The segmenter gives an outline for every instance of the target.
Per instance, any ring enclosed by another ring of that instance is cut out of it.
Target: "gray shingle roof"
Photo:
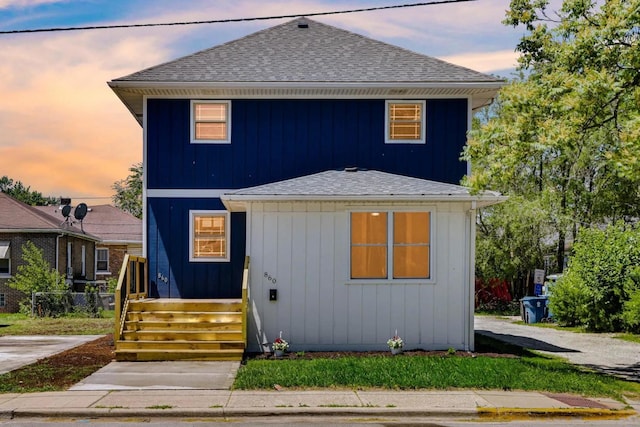
[[[466,187],[399,175],[373,170],[331,170],[324,172],[263,185],[228,192],[222,196],[222,200],[309,200],[352,199],[356,200],[379,199],[423,199],[443,201],[448,200],[473,200],[490,199],[501,200],[500,194],[493,192],[487,192],[479,196],[473,196]]]
[[[356,82],[377,83],[400,82],[414,83],[437,82],[501,82],[497,78],[341,29],[306,18],[300,18],[249,35],[245,37],[116,79],[113,81],[152,82],[236,82]],[[298,28],[301,22],[306,22],[309,28]]]

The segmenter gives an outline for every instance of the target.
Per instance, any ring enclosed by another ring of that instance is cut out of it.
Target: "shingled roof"
[[[102,243],[142,243],[142,221],[134,216],[111,205],[96,205],[90,206],[90,210],[83,221],[83,228],[86,232],[91,234],[100,238]],[[61,222],[61,212],[54,207],[34,207],[42,212],[53,215]]]
[[[494,96],[498,88],[505,84],[502,79],[488,75],[306,18],[299,18],[205,50],[113,80],[109,84],[140,121],[142,112],[141,99],[143,94],[163,95],[256,96],[278,95],[283,96],[285,92],[274,92],[274,88],[289,88],[287,95],[301,95],[290,90],[307,89],[302,95],[314,96],[320,88],[323,94],[361,96],[382,95],[408,96],[433,95],[476,95],[484,101],[478,101],[476,106]],[[327,93],[328,87],[341,90]],[[180,86],[184,91],[176,91]]]
[[[358,201],[455,201],[475,201],[484,206],[506,200],[499,193],[488,191],[481,194],[472,194],[467,187],[372,170],[359,170],[355,167],[343,170],[331,170],[283,181],[227,192],[220,197],[226,205],[231,206],[236,202],[255,201],[335,201],[339,200]]]
[[[55,233],[68,234],[82,237],[91,240],[98,241],[99,238],[83,231],[78,227],[66,223],[62,217],[58,218],[41,211],[37,208],[26,204],[15,199],[4,193],[0,192],[0,232],[23,233]],[[47,209],[56,209],[53,207],[47,207]]]

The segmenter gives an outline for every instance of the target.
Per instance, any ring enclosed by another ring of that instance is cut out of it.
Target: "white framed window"
[[[426,102],[418,100],[402,100],[395,101],[391,100],[387,100],[385,104],[385,143],[403,143],[424,144],[426,141],[425,131],[426,127]]]
[[[190,218],[189,232],[190,240],[190,262],[222,262],[229,261],[230,257],[230,216],[228,211],[191,210],[189,214]]]
[[[11,267],[10,246],[10,242],[6,241],[0,241],[0,276],[11,276]]]
[[[191,143],[223,144],[227,144],[231,142],[231,101],[211,100],[191,100]]]
[[[350,213],[350,278],[354,280],[365,279],[390,280],[431,279],[431,211],[397,211],[393,212],[371,211]]]
[[[4,293],[0,293],[0,307],[5,307],[6,305],[6,297]]]
[[[96,248],[96,272],[101,273],[109,272],[109,248]]]

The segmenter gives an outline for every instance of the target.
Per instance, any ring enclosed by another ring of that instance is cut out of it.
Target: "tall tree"
[[[560,11],[553,13],[547,12],[548,0],[512,0],[504,24],[525,27],[526,32],[518,45],[520,69],[526,77],[514,81],[500,91],[500,107],[485,125],[471,132],[465,156],[474,166],[474,174],[468,181],[477,188],[491,187],[509,194],[517,194],[538,202],[554,231],[557,263],[562,266],[566,237],[575,236],[577,228],[619,219],[638,218],[640,210],[640,0],[606,0],[603,4],[585,0],[565,0]]]
[[[7,176],[3,176],[0,179],[0,191],[5,193],[20,201],[33,206],[41,206],[55,204],[59,203],[59,199],[50,197],[45,197],[39,192],[31,190],[29,186],[25,186],[21,181],[15,181]]]
[[[130,213],[138,218],[142,218],[142,189],[143,167],[141,162],[133,165],[129,169],[130,173],[125,179],[117,181],[112,185],[112,189],[116,191],[112,199],[116,207]]]

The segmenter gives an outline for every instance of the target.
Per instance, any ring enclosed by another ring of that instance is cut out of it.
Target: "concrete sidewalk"
[[[310,390],[253,391],[208,390],[146,390],[109,391],[74,391],[21,394],[0,394],[0,418],[33,417],[209,417],[260,417],[277,415],[372,416],[399,416],[472,418],[510,415],[525,416],[563,416],[596,417],[601,416],[628,417],[633,420],[638,418],[637,411],[640,407],[640,402],[629,402],[628,406],[610,399],[588,399],[571,395],[559,395],[531,392],[511,392],[470,390],[452,391]]]

